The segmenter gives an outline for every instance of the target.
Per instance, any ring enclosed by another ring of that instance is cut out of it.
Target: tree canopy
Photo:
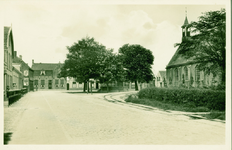
[[[118,73],[122,72],[122,70],[119,66],[117,55],[113,53],[113,49],[106,49],[106,47],[101,44],[100,44],[94,40],[94,38],[87,37],[78,41],[78,43],[74,43],[71,47],[67,46],[67,48],[69,52],[62,68],[61,67],[60,77],[73,77],[79,82],[88,82],[90,78],[92,78],[100,81],[100,83],[107,83],[110,81],[118,80],[121,79],[121,74]],[[85,86],[84,89],[85,91]]]
[[[91,78],[97,78],[99,75],[98,71],[99,65],[103,60],[102,55],[103,52],[104,54],[106,50],[105,46],[102,45],[97,42],[92,38],[87,37],[80,40],[79,39],[78,43],[74,43],[71,47],[67,46],[67,48],[69,52],[66,59],[63,67],[61,70],[61,76],[66,76],[78,78],[80,80],[84,81],[84,82]]]
[[[206,71],[206,73],[210,73],[211,72],[214,76],[219,73],[221,73],[222,84],[223,83],[225,82],[225,59],[226,47],[225,49],[226,43],[226,14],[225,9],[221,9],[220,11],[212,11],[203,13],[203,15],[199,17],[199,21],[195,22],[191,22],[187,27],[191,29],[191,36],[187,37],[183,39],[182,43],[178,43],[174,45],[179,47],[179,54],[180,54],[187,58],[191,58],[198,63],[199,63],[199,70]]]
[[[119,48],[119,55],[122,63],[124,67],[127,70],[126,79],[136,83],[135,84],[136,90],[138,90],[137,84],[137,80],[139,82],[148,82],[152,80],[153,78],[153,74],[152,70],[151,70],[154,59],[154,56],[153,56],[151,51],[150,50],[145,48],[140,45],[132,45],[126,44]]]

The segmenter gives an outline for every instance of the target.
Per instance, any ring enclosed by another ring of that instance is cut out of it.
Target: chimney
[[[22,59],[22,55],[19,55],[19,58]]]
[[[32,66],[34,63],[34,59],[32,59]]]
[[[17,51],[14,51],[14,57],[17,57]]]

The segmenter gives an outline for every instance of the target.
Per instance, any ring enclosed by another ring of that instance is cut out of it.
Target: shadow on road
[[[11,137],[13,133],[9,132],[10,133],[4,133],[4,145],[7,145],[8,143],[11,139]]]

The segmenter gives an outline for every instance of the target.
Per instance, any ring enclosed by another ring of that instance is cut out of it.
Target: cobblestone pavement
[[[4,133],[13,133],[11,139],[7,144],[95,144],[111,144],[122,145],[127,144],[134,145],[138,144],[167,145],[218,145],[225,144],[225,123],[200,119],[192,119],[187,116],[163,111],[126,103],[123,100],[127,94],[132,92],[112,93],[108,94],[98,93],[89,94],[83,93],[78,93],[70,91],[38,91],[28,93],[17,102],[10,106],[4,108]]]

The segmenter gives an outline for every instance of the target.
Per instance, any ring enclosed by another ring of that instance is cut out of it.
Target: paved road
[[[128,144],[134,145],[137,144],[148,144],[165,145],[176,144],[180,145],[211,144],[225,144],[225,123],[205,120],[195,120],[183,115],[178,115],[157,110],[152,110],[146,109],[114,100],[122,98],[126,93],[100,94],[100,93],[91,94],[67,92],[68,91],[39,91],[35,92],[31,92],[27,94],[17,102],[4,110],[4,133],[12,133],[11,139],[7,144],[121,144],[119,145]]]

